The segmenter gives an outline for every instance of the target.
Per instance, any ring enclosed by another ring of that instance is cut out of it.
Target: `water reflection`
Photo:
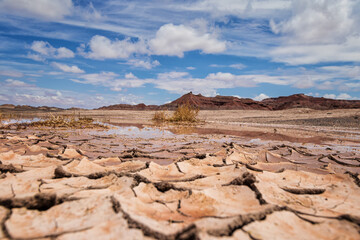
[[[154,138],[158,139],[159,138],[173,138],[177,135],[171,132],[171,131],[160,128],[145,127],[141,128],[134,126],[126,126],[124,127],[116,126],[108,124],[103,124],[109,126],[109,129],[100,131],[99,130],[90,132],[90,134],[94,134],[98,135],[100,133],[107,135],[123,135],[130,138],[155,139]]]
[[[2,125],[17,124],[29,123],[36,122],[42,120],[39,118],[33,118],[29,119],[9,119],[0,121],[0,122]]]

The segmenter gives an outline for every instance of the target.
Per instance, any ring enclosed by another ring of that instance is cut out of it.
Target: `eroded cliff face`
[[[323,145],[280,144],[276,142],[257,144],[228,143],[234,139],[221,137],[192,135],[181,137],[167,136],[145,139],[128,137],[121,135],[105,135],[100,131],[83,132],[27,130],[23,132],[3,131],[0,135],[0,238],[17,239],[210,239],[330,239],[359,239],[360,223],[360,155],[359,150],[346,147],[333,149]]]

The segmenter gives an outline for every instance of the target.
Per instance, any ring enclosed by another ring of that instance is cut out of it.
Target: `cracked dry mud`
[[[238,139],[221,137],[190,135],[184,137],[140,139],[99,133],[27,130],[22,132],[4,130],[0,135],[0,239],[7,239],[355,239],[360,239],[360,154],[359,149],[332,149],[326,146],[316,146],[308,147],[290,143],[286,145],[275,142],[248,145]]]

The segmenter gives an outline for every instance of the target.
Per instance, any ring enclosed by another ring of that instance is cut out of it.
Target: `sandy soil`
[[[91,116],[100,121],[112,123],[109,129],[55,129],[13,128],[0,130],[0,239],[11,239],[225,239],[360,239],[360,208],[358,202],[360,198],[360,131],[356,110],[317,111],[305,109],[296,109],[276,112],[260,111],[202,111],[200,117],[204,122],[194,126],[175,126],[171,125],[155,126],[151,119],[153,112],[133,111],[82,111],[81,116]],[[79,115],[69,111],[61,114]]]
[[[329,140],[339,143],[346,141],[360,143],[360,109],[332,110],[325,111],[306,109],[289,109],[291,110],[273,111],[251,110],[230,110],[208,111],[200,111],[199,118],[202,122],[201,124],[186,129],[187,133],[193,132],[202,133],[212,133],[229,134],[242,135],[251,139],[257,137],[266,140],[288,140],[294,142],[309,142],[318,143],[325,142]],[[62,114],[79,116],[90,116],[100,121],[118,124],[125,124],[141,126],[151,126],[155,124],[151,121],[154,111],[116,111],[118,110],[106,111],[91,110],[78,112],[71,111],[63,112]],[[179,128],[172,126],[167,126],[167,128],[173,131],[179,131]],[[168,115],[172,114],[170,110]]]

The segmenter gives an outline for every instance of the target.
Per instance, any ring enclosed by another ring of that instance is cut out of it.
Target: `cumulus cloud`
[[[139,68],[151,69],[155,67],[160,65],[160,62],[156,60],[152,61],[148,60],[132,59],[130,59],[130,60],[126,62],[126,64]]]
[[[353,97],[346,93],[340,93],[339,95],[331,94],[326,94],[322,97],[327,98],[334,99],[343,100],[347,100],[354,99]]]
[[[63,72],[76,73],[84,73],[84,70],[80,69],[78,66],[74,65],[70,66],[68,65],[55,62],[54,61],[51,65],[63,71]]]
[[[29,53],[28,56],[30,58],[37,61],[43,61],[47,58],[54,58],[58,59],[65,58],[72,58],[76,55],[69,49],[64,47],[56,48],[47,42],[43,41],[34,41],[31,46],[30,49],[36,54],[32,53]]]
[[[29,1],[27,0],[2,0],[0,3],[0,11],[4,13],[8,13],[21,16],[28,17],[32,17],[41,19],[46,20],[58,20],[63,18],[66,16],[71,14],[73,10],[73,5],[72,0],[33,0]]]
[[[270,23],[272,30],[276,33],[280,33],[291,34],[291,41],[295,41],[299,43],[328,43],[343,42],[353,29],[354,20],[351,15],[354,1],[348,0],[319,0],[315,1],[311,0],[292,1],[292,10],[293,16],[289,19],[278,23],[278,24],[273,21]]]
[[[196,50],[200,50],[204,53],[218,53],[222,52],[226,50],[226,43],[217,39],[216,35],[213,33],[207,33],[189,26],[182,25],[166,24],[161,27],[157,32],[155,38],[150,40],[149,44],[151,49],[154,54],[159,55],[163,55],[183,57],[184,56],[184,52]]]
[[[90,41],[88,46],[90,51],[86,52],[85,45],[83,45],[78,48],[79,53],[88,58],[101,60],[108,59],[121,59],[128,58],[134,54],[144,54],[149,53],[145,42],[141,39],[135,42],[128,38],[121,40],[117,39],[113,40],[113,41],[104,36],[94,35]]]
[[[151,81],[148,79],[139,79],[132,73],[128,73],[123,76],[125,77],[121,77],[117,74],[113,72],[100,72],[102,73],[85,74],[78,76],[82,80],[76,79],[70,79],[73,81],[78,83],[95,85],[98,86],[102,86],[107,87],[114,91],[122,91],[124,87],[125,88],[129,88],[142,87],[142,86]]]
[[[283,41],[282,45],[269,52],[276,62],[284,62],[292,65],[309,64],[314,64],[322,62],[338,62],[336,61],[347,62],[352,61],[356,62],[360,61],[360,29],[357,23],[359,19],[357,15],[360,7],[359,1],[351,0],[305,0],[301,1],[292,1],[292,14],[289,18],[279,22],[271,21],[270,26],[274,33],[281,34]]]
[[[338,95],[337,98],[338,99],[344,99],[345,100],[353,98],[348,94],[346,93],[342,93]]]
[[[267,98],[269,98],[269,96],[265,95],[267,94],[262,93],[257,96],[252,99],[256,101],[261,101]]]

